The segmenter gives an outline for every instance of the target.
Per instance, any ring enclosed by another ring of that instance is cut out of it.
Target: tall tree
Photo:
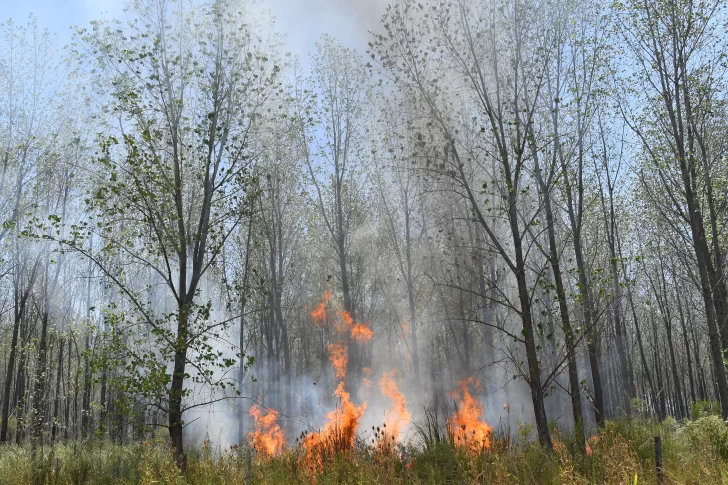
[[[306,163],[315,203],[336,258],[344,309],[354,320],[361,317],[361,309],[356,307],[354,283],[352,279],[353,234],[363,217],[361,209],[361,185],[360,174],[364,158],[363,144],[365,116],[366,74],[361,62],[354,52],[344,47],[328,36],[324,36],[317,45],[317,51],[313,58],[313,76],[308,82],[308,89],[300,94],[303,111],[298,114],[302,132]],[[355,397],[359,386],[362,362],[360,345],[348,335],[347,346],[347,375],[351,377],[348,391]]]
[[[524,228],[539,216],[541,208],[529,194],[532,165],[528,143],[548,60],[548,50],[539,48],[538,40],[546,33],[534,27],[539,9],[519,1],[513,4],[477,5],[464,0],[434,4],[421,4],[405,1],[390,7],[385,16],[386,34],[377,36],[373,52],[396,81],[420,102],[431,133],[418,133],[421,158],[426,159],[428,168],[454,180],[458,193],[468,201],[473,217],[488,236],[489,242],[510,270],[516,283],[522,331],[512,337],[525,345],[527,365],[519,371],[530,387],[536,425],[540,442],[550,448],[551,438],[544,406],[545,389],[541,373],[527,267],[529,244],[526,240]],[[485,207],[501,211],[506,223],[508,238],[502,239],[484,213]],[[481,173],[494,159],[498,171],[485,178]],[[476,133],[477,145],[460,133]],[[454,85],[468,95],[450,91]],[[428,52],[440,52],[439,56],[430,56]]]
[[[710,350],[718,391],[722,402],[728,402],[728,385],[724,365],[724,350],[727,345],[724,328],[728,313],[725,279],[722,274],[722,257],[717,230],[718,225],[709,170],[711,163],[710,149],[714,132],[711,120],[720,113],[712,111],[726,88],[715,70],[726,54],[716,47],[725,36],[719,32],[726,6],[720,1],[661,0],[654,2],[632,1],[618,5],[616,12],[623,20],[619,25],[622,38],[635,60],[635,76],[646,89],[637,94],[641,104],[633,107],[623,106],[625,118],[642,143],[645,158],[653,170],[659,173],[661,191],[667,191],[672,206],[670,210],[689,226],[692,246],[695,256],[708,327]],[[707,206],[707,225],[713,245],[712,251],[706,226],[705,206]],[[722,406],[723,417],[728,419],[728,406]]]
[[[108,115],[117,122],[101,140],[97,162],[101,168],[93,196],[86,200],[94,222],[80,222],[63,244],[91,258],[127,303],[125,312],[114,302],[106,310],[116,355],[124,366],[124,389],[141,395],[167,412],[170,437],[178,464],[184,469],[183,412],[220,397],[192,394],[188,379],[219,389],[231,383],[217,378],[214,369],[233,366],[235,359],[222,358],[211,342],[222,335],[230,320],[215,316],[210,293],[205,287],[205,276],[214,270],[225,242],[249,211],[249,196],[255,193],[255,182],[250,169],[257,150],[253,141],[262,109],[273,88],[279,69],[266,52],[268,45],[250,32],[245,19],[250,13],[233,1],[219,1],[197,6],[182,0],[174,2],[151,0],[136,4],[125,30],[95,22],[93,29],[80,31],[81,40],[101,71],[109,98]],[[161,298],[172,303],[172,311],[164,312],[147,301],[129,265],[153,269],[167,289]],[[150,341],[134,331],[127,316],[140,319],[148,326]],[[84,243],[92,233],[100,242],[97,252]]]

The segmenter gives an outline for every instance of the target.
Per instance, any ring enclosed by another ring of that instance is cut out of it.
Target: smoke
[[[280,20],[274,30],[287,33],[286,44],[289,49],[298,54],[310,52],[321,34],[326,33],[348,46],[360,49],[369,37],[368,31],[377,29],[386,0],[267,0],[272,12]],[[409,406],[400,416],[414,414],[414,420],[421,419],[423,410],[433,403],[431,390],[439,388],[446,407],[454,404],[447,394],[457,388],[458,375],[451,364],[448,375],[440,375],[439,382],[427,382],[419,389],[413,388],[411,378],[411,357],[407,349],[405,326],[401,321],[402,329],[387,333],[389,322],[375,320],[371,322],[374,333],[372,385],[359,393],[366,398],[367,406],[358,431],[381,425],[391,418],[392,398],[384,395],[377,384],[381,376],[397,368],[402,379],[402,392]],[[504,364],[492,365],[476,377],[486,385],[484,391],[475,396],[484,406],[484,417],[496,430],[501,423],[505,432],[516,434],[520,424],[534,421],[528,386],[521,380],[511,378],[517,373],[503,356]],[[198,444],[203,438],[213,443],[213,452],[219,452],[239,441],[237,424],[241,418],[237,399],[217,400],[222,395],[202,384],[193,385],[189,403],[215,401],[185,412],[186,440]],[[292,385],[294,392],[291,414],[280,419],[292,433],[288,438],[295,438],[298,431],[319,429],[325,422],[327,415],[336,409],[337,400],[332,393],[338,377],[329,365],[320,374],[297,376]],[[248,384],[239,391],[245,396],[276,408],[280,413],[283,399],[280,395],[282,373],[274,368],[273,375],[265,375],[257,386]],[[377,252],[377,238],[382,229],[371,223],[357,227],[352,238],[356,246],[372,245],[372,254],[382,258],[381,269],[394,268],[393,262]],[[225,310],[224,300],[215,281],[204,281],[199,301],[214,300],[212,321],[222,321],[230,317]],[[234,325],[211,342],[214,352],[220,352],[220,358],[234,358],[237,349],[230,342],[239,342]],[[402,285],[394,282],[387,290],[391,307],[401,315],[407,315],[407,302],[402,293]],[[522,347],[504,339],[496,343],[502,354],[512,356],[517,361],[524,361]],[[441,327],[433,324],[430,330],[420,323],[421,351],[430,346],[442,345],[435,341],[433,333],[439,332]],[[266,374],[266,355],[258,355],[255,374]],[[219,381],[228,378],[227,373],[234,373],[235,369],[219,370],[210,380]],[[403,422],[402,430],[404,442],[412,435],[412,427]],[[511,318],[506,325],[514,334],[518,332],[519,322]],[[252,418],[243,417],[247,422],[247,430],[252,431]],[[427,311],[437,311],[436,306],[426,302]],[[191,368],[192,379],[201,377]],[[361,333],[372,339],[371,333],[360,329]],[[155,309],[156,313],[168,311],[161,307]],[[302,304],[298,311],[306,312]]]
[[[377,30],[381,16],[389,2],[385,0],[266,0],[265,4],[269,6],[277,21],[276,30],[286,34],[285,44],[287,50],[302,57],[313,51],[315,42],[325,33],[330,35],[346,46],[363,52],[366,45],[370,31]]]

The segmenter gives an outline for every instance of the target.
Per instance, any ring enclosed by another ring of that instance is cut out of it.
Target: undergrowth
[[[490,449],[475,453],[466,447],[457,447],[432,416],[415,426],[414,435],[406,447],[366,445],[362,443],[349,452],[338,454],[324,464],[322,472],[312,475],[305,463],[306,455],[300,447],[295,447],[276,458],[262,459],[252,449],[235,447],[215,454],[207,444],[189,451],[187,472],[184,476],[177,470],[167,443],[162,440],[150,440],[121,446],[100,440],[57,445],[33,452],[29,447],[8,446],[0,447],[0,485],[47,484],[247,484],[249,476],[251,484],[527,484],[649,484],[657,482],[654,457],[654,435],[662,438],[665,484],[728,484],[728,430],[719,416],[707,413],[693,421],[680,424],[669,419],[659,425],[643,420],[610,421],[599,434],[589,438],[587,454],[580,453],[572,435],[554,430],[555,452],[549,452],[529,439],[527,430],[514,439],[507,433],[494,430]]]

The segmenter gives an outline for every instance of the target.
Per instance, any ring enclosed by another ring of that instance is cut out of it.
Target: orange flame
[[[351,330],[351,335],[353,340],[364,343],[370,341],[373,336],[373,332],[366,323],[360,323],[353,326]]]
[[[278,424],[278,413],[274,410],[270,410],[264,415],[263,409],[256,404],[249,409],[249,413],[255,422],[255,431],[248,434],[252,442],[257,451],[267,457],[273,457],[279,455],[282,451],[285,445],[285,440],[283,432]]]
[[[327,421],[322,430],[316,433],[302,435],[301,444],[306,451],[304,457],[304,464],[310,472],[317,473],[322,469],[325,460],[334,459],[337,453],[351,451],[354,445],[358,424],[366,409],[367,403],[357,406],[351,402],[350,395],[345,389],[345,381],[347,374],[348,355],[346,342],[347,336],[353,340],[361,342],[369,341],[372,337],[372,332],[367,324],[355,324],[354,320],[348,311],[340,310],[336,313],[340,317],[333,323],[339,340],[328,345],[329,359],[335,371],[336,378],[339,382],[334,395],[339,398],[339,404],[336,409],[326,414]],[[311,314],[314,321],[317,325],[321,326],[325,323],[326,307],[333,296],[329,288],[324,294],[321,302]]]
[[[350,313],[344,310],[340,310],[338,314],[340,318],[340,324],[337,329],[340,333],[344,333],[349,330],[354,326],[354,322],[353,318]]]
[[[384,396],[392,400],[392,406],[388,411],[385,420],[385,427],[388,435],[394,438],[395,440],[399,440],[402,427],[410,422],[411,416],[407,408],[407,401],[403,394],[401,393],[395,380],[396,369],[383,375],[379,382],[381,391]]]
[[[325,323],[326,317],[326,308],[333,295],[330,287],[323,293],[322,300],[313,311],[309,312],[315,324],[320,327]]]
[[[338,407],[326,415],[327,422],[320,432],[306,435],[302,441],[302,445],[306,450],[306,463],[311,471],[316,472],[322,467],[324,460],[332,461],[337,453],[350,451],[353,447],[359,422],[367,407],[366,402],[359,406],[354,405],[350,400],[350,394],[344,390],[344,382],[340,381],[334,394],[341,400]]]
[[[348,360],[348,356],[346,346],[341,343],[332,343],[328,345],[329,354],[329,358],[335,370],[336,379],[344,379],[346,376],[346,369]]]
[[[459,382],[459,388],[451,393],[451,397],[460,400],[454,414],[448,419],[447,426],[455,445],[466,449],[474,453],[478,453],[484,448],[490,448],[490,436],[492,429],[481,417],[483,413],[483,405],[472,396],[468,387],[472,384],[476,389],[479,385],[478,381],[472,378],[468,378]]]

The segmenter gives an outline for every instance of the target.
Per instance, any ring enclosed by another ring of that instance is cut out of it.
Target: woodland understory
[[[722,0],[391,0],[365,46],[346,46],[325,34],[307,59],[288,54],[269,12],[252,0],[141,0],[130,2],[123,18],[73,27],[72,42],[62,45],[34,19],[0,23],[0,483],[728,483],[728,282],[728,8]]]

